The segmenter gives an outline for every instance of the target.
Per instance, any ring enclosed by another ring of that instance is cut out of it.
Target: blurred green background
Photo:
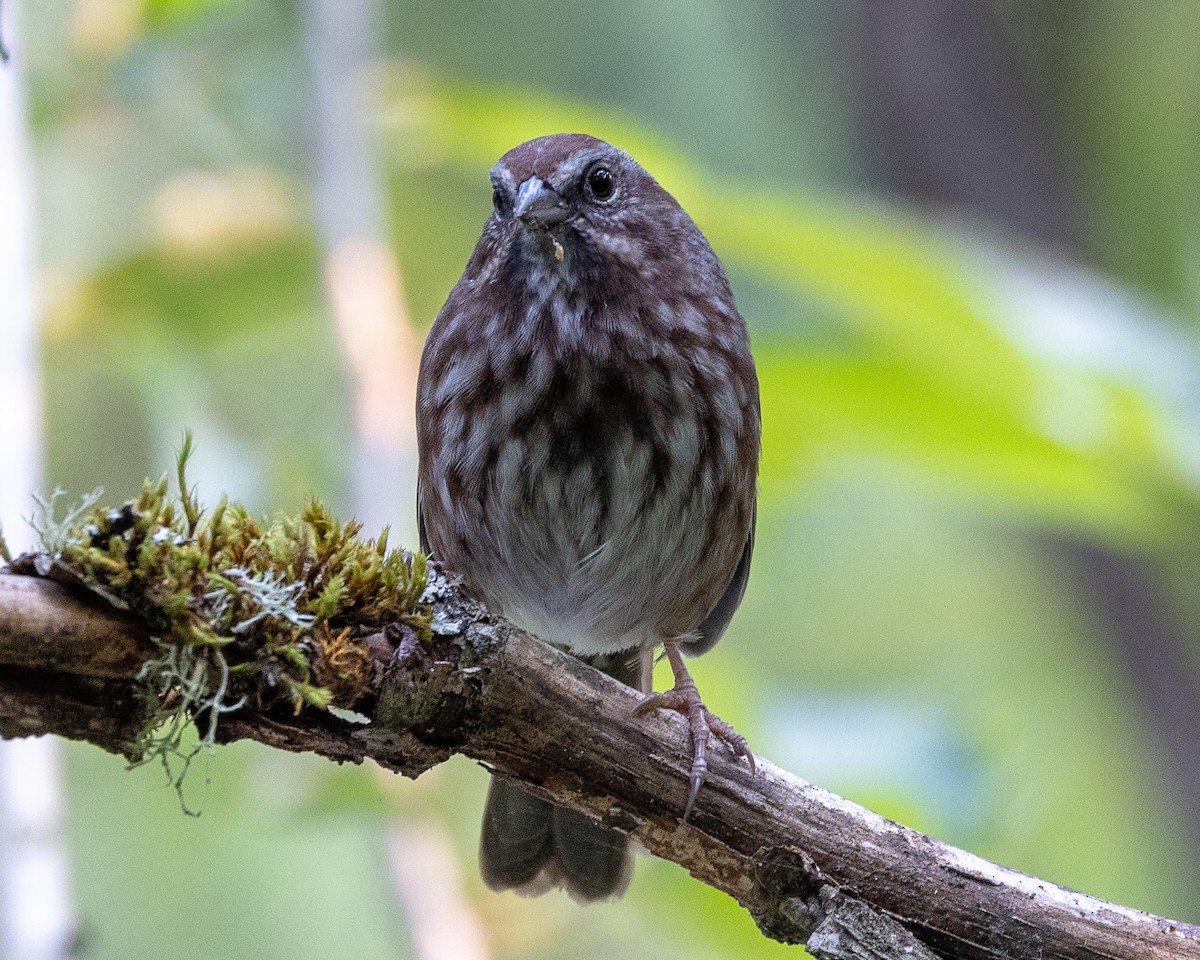
[[[48,481],[79,493],[101,482],[116,501],[168,467],[183,427],[196,433],[195,478],[209,503],[226,491],[262,512],[295,511],[308,493],[379,520],[413,538],[404,451],[374,462],[363,452],[355,370],[330,319],[329,256],[346,237],[380,241],[394,256],[417,343],[467,259],[491,203],[486,170],[509,147],[536,134],[583,129],[627,148],[686,206],[724,260],[755,340],[765,424],[758,545],[748,597],[724,642],[692,667],[707,700],[767,758],[906,824],[1025,872],[1140,908],[1200,922],[1200,366],[1200,206],[1200,25],[1193,2],[878,0],[612,0],[608,4],[253,0],[30,0],[11,44],[26,58],[37,196]],[[413,781],[241,744],[197,763],[186,789],[201,818],[185,817],[161,774],[75,744],[67,752],[74,880],[86,958],[434,957],[437,932],[480,930],[480,955],[499,957],[750,957],[780,954],[740,909],[673,866],[642,858],[624,900],[583,910],[558,893],[534,901],[483,890],[473,862],[485,772],[458,760]]]

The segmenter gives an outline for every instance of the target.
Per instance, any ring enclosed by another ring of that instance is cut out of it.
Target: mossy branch
[[[210,513],[201,504],[186,475],[194,443],[185,432],[176,461],[177,495],[168,493],[168,478],[146,482],[139,496],[114,509],[98,506],[103,491],[97,488],[58,517],[63,490],[34,498],[37,509],[30,521],[42,549],[10,563],[15,571],[34,573],[81,587],[115,608],[130,612],[145,625],[160,652],[142,663],[135,677],[146,715],[136,741],[121,750],[135,763],[161,762],[180,794],[191,759],[214,742],[220,717],[252,703],[259,710],[286,703],[297,713],[306,705],[322,709],[353,706],[373,679],[360,637],[389,624],[404,624],[424,639],[429,636],[429,613],[418,602],[427,582],[425,557],[389,548],[386,529],[377,540],[359,540],[360,524],[339,522],[315,499],[295,517],[281,516],[262,523],[239,504],[222,499]],[[187,731],[195,723],[199,742],[188,745]],[[0,535],[0,554],[9,554]]]
[[[716,756],[689,823],[680,824],[691,761],[685,722],[674,716],[633,717],[638,693],[493,617],[420,556],[387,547],[387,536],[360,542],[356,523],[340,524],[315,501],[296,516],[261,522],[226,500],[206,512],[186,483],[186,438],[177,473],[180,494],[169,497],[165,478],[117,510],[88,505],[67,524],[53,519],[53,496],[40,520],[56,549],[17,558],[0,578],[0,737],[53,733],[88,741],[138,762],[158,759],[179,782],[192,754],[180,734],[189,722],[199,725],[201,746],[248,737],[276,747],[358,762],[367,757],[412,777],[460,752],[546,797],[629,833],[652,853],[682,865],[698,879],[729,894],[749,909],[765,934],[823,957],[1088,958],[1200,958],[1200,928],[1117,906],[995,865],[902,827],[780,770],[761,758],[757,777],[731,758]]]

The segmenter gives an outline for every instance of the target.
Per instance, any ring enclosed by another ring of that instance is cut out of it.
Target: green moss
[[[241,504],[223,498],[211,511],[203,507],[185,475],[193,444],[186,434],[177,462],[178,496],[169,495],[167,478],[145,484],[140,495],[117,509],[98,506],[98,490],[58,521],[53,515],[61,490],[39,504],[35,524],[44,549],[108,600],[128,607],[148,624],[163,656],[146,663],[138,677],[148,702],[150,718],[133,752],[139,762],[162,761],[178,790],[192,758],[213,740],[220,716],[248,702],[262,708],[288,703],[293,710],[350,707],[368,690],[373,662],[362,638],[374,629],[399,621],[428,639],[430,612],[420,599],[426,584],[425,557],[389,547],[386,528],[377,540],[359,540],[360,523],[339,521],[315,498],[295,517],[280,515],[268,521],[255,519]],[[185,732],[195,722],[200,742],[185,748]]]

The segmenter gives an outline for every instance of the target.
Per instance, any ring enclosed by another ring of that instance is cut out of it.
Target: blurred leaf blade
[[[662,181],[698,221],[728,265],[756,273],[779,290],[823,303],[845,320],[849,342],[843,354],[814,353],[801,342],[756,342],[764,399],[764,491],[784,496],[837,457],[882,456],[990,504],[1123,541],[1150,543],[1180,530],[1178,507],[1195,496],[1168,451],[1169,424],[1157,398],[1082,372],[1067,370],[1028,351],[994,317],[995,283],[953,240],[907,214],[861,203],[807,197],[784,188],[740,183],[706,173],[631,117],[540,93],[468,85],[405,74],[382,112],[394,150],[425,154],[431,144],[435,162],[478,176],[483,196],[484,171],[515,143],[547,133],[583,129],[623,146]],[[1095,421],[1083,430],[1060,429],[1073,418]]]
[[[816,355],[801,356],[769,347],[757,351],[764,401],[764,449],[762,481],[766,495],[783,496],[840,459],[877,456],[905,465],[954,489],[996,502],[1033,518],[1076,524],[1105,536],[1144,541],[1165,536],[1178,524],[1171,500],[1161,498],[1136,467],[1130,469],[1103,449],[1082,449],[1044,435],[1020,420],[985,404],[970,404],[953,391],[892,361]],[[1130,420],[1147,416],[1140,404],[1131,403]],[[1129,394],[1116,392],[1128,403]]]
[[[145,6],[147,21],[154,26],[170,25],[184,19],[201,16],[215,9],[230,6],[240,1],[238,0],[145,0]]]

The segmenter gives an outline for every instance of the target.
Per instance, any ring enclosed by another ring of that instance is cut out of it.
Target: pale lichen
[[[65,515],[59,520],[55,516],[59,499],[65,496],[65,491],[56,487],[48,498],[35,492],[32,496],[36,508],[34,514],[26,519],[37,535],[42,551],[51,555],[57,556],[72,543],[72,534],[81,520],[95,505],[103,494],[103,487],[97,487],[82,497],[78,503],[66,509]]]

